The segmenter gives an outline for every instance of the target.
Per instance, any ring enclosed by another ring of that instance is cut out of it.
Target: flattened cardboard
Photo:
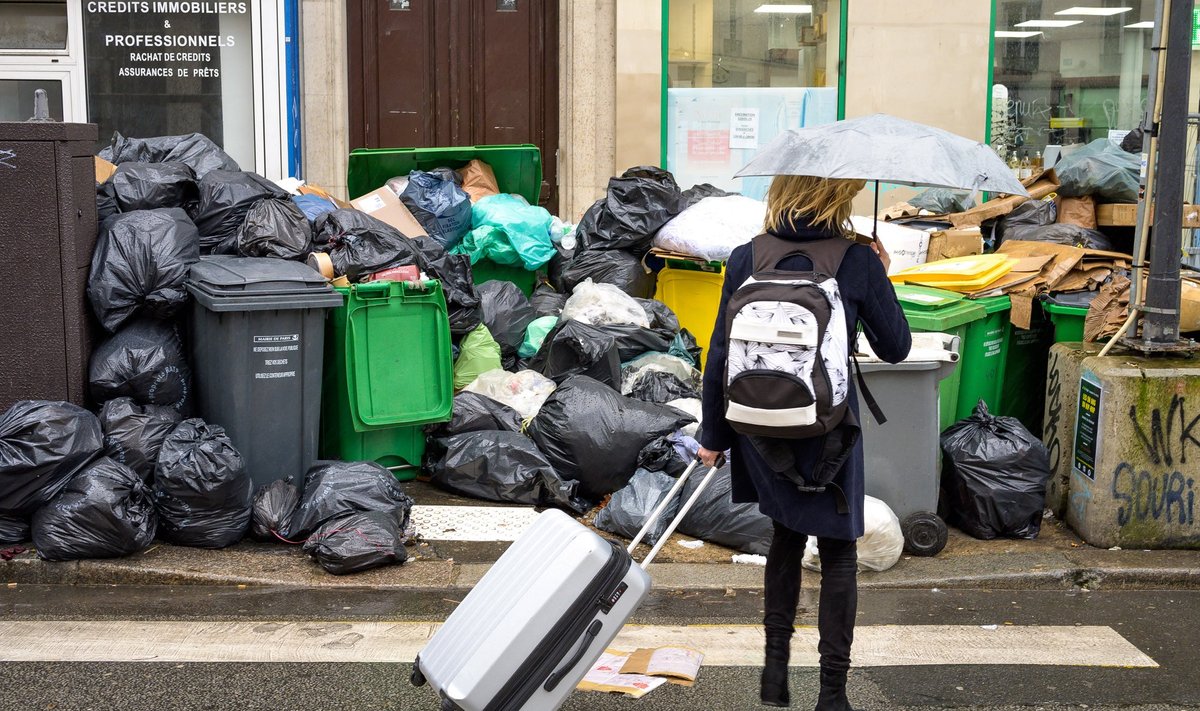
[[[927,256],[927,262],[959,257],[983,254],[983,241],[979,227],[971,228],[946,230],[933,232],[930,237]]]
[[[1019,205],[1029,199],[1040,199],[1056,191],[1059,186],[1059,181],[1053,169],[1031,180],[1025,182],[1029,197],[1019,196],[1009,196],[988,201],[969,210],[949,215],[949,219],[955,227],[979,226],[985,221],[1008,214]]]
[[[393,192],[385,186],[375,190],[350,202],[351,206],[395,228],[408,237],[426,236],[427,232]]]

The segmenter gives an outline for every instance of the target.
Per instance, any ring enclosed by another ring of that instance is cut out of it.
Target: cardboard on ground
[[[675,684],[690,686],[695,683],[704,656],[700,651],[679,647],[661,647],[659,648],[640,648],[631,654],[620,670],[622,674],[631,674],[665,678]]]
[[[633,698],[640,698],[656,688],[667,682],[667,678],[638,674],[627,674],[622,672],[622,668],[632,653],[615,649],[606,649],[577,687],[578,690],[625,694]]]

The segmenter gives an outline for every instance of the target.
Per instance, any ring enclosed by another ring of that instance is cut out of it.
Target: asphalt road
[[[1158,664],[1158,668],[1123,668],[964,664],[945,666],[875,666],[853,670],[850,684],[852,701],[861,709],[953,708],[1002,709],[1200,708],[1200,665],[1195,646],[1200,627],[1200,592],[1034,592],[917,590],[864,592],[859,626],[911,625],[1108,627]],[[337,663],[61,662],[56,652],[68,656],[73,641],[52,639],[40,661],[0,662],[0,709],[75,711],[172,711],[185,709],[299,711],[439,708],[430,691],[409,686],[409,664]],[[191,588],[49,588],[19,586],[0,589],[0,623],[60,621],[261,621],[428,622],[442,620],[457,602],[453,593],[404,594],[366,590]],[[577,691],[565,709],[662,711],[757,709],[757,668],[750,666],[707,666],[693,688],[665,685],[640,700]],[[757,623],[761,601],[757,593],[748,591],[683,592],[657,591],[633,622],[657,625],[732,625]],[[816,668],[793,668],[793,708],[811,708],[817,685]],[[801,622],[816,622],[808,606]],[[9,657],[0,641],[0,659]]]

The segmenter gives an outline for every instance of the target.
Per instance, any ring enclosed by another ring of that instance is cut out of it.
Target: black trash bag
[[[151,405],[141,406],[130,397],[121,397],[106,402],[102,408],[99,417],[104,435],[104,454],[115,461],[128,467],[148,482],[152,481],[158,456],[163,443],[181,420],[180,412],[170,407]]]
[[[565,381],[545,402],[529,428],[529,433],[562,479],[579,481],[579,496],[591,500],[598,500],[624,486],[635,471],[639,453],[649,442],[695,420],[678,410],[625,397],[606,385],[584,376],[573,376]]]
[[[976,538],[988,540],[1000,537],[1035,539],[1039,533],[1045,504],[1046,486],[1051,475],[1048,449],[1016,419],[989,415],[985,402],[980,401],[972,415],[950,427],[941,436],[941,445],[944,455],[942,486],[943,505],[948,509],[950,523]]]
[[[1117,248],[1107,235],[1101,232],[1072,224],[1054,224],[1034,229],[1025,234],[1020,239],[1032,241],[1053,243],[1094,250],[1113,251]]]
[[[927,188],[911,198],[907,202],[914,207],[937,214],[945,214],[961,212],[971,209],[976,203],[971,191],[957,190],[945,188]]]
[[[621,385],[620,353],[614,336],[599,326],[595,326],[579,321],[571,320],[558,323],[546,336],[540,349],[530,362],[530,368],[559,383],[573,376],[584,375],[617,390]]]
[[[694,185],[682,193],[684,204],[684,208],[689,207],[708,197],[724,197],[740,193],[730,193],[707,183],[703,183]]]
[[[453,182],[456,186],[461,186],[463,182],[462,175],[456,170],[447,166],[443,166],[426,171],[441,180]]]
[[[302,211],[289,199],[271,199],[260,200],[251,207],[237,235],[236,245],[238,254],[247,257],[266,257],[293,260],[303,260],[311,250],[312,232],[309,222]]]
[[[114,133],[111,144],[100,152],[98,156],[118,165],[128,162],[148,162],[152,163],[171,162],[183,163],[192,169],[197,179],[202,179],[213,170],[240,171],[238,164],[218,146],[204,135],[197,133],[141,139],[124,137],[119,133]]]
[[[680,330],[680,323],[675,313],[664,303],[655,299],[635,298],[645,312],[650,323],[650,329],[677,334]]]
[[[1015,208],[1012,212],[998,220],[996,232],[1002,242],[1012,240],[1025,240],[1029,239],[1028,235],[1036,230],[1046,226],[1055,224],[1057,217],[1057,207],[1055,201],[1035,200],[1028,200]]]
[[[1127,133],[1121,142],[1120,148],[1127,153],[1136,154],[1140,157],[1143,147],[1145,131],[1140,125]]]
[[[1065,197],[1095,196],[1098,202],[1136,203],[1138,198],[1141,162],[1140,155],[1126,152],[1115,146],[1106,138],[1101,138],[1065,157],[1054,168],[1060,182],[1058,193]]]
[[[365,213],[351,209],[339,209],[325,214],[318,218],[314,244],[328,250],[335,274],[344,275],[352,282],[357,282],[378,271],[394,266],[415,265],[422,271],[428,272],[427,260],[417,243],[389,225]]]
[[[633,398],[652,403],[662,404],[679,399],[697,399],[701,396],[698,391],[689,384],[685,383],[672,373],[661,371],[653,371],[642,374],[637,380],[628,395]]]
[[[109,181],[113,187],[113,193],[121,212],[167,208],[185,208],[194,204],[198,196],[195,174],[187,165],[180,163],[124,163],[119,165]]]
[[[322,525],[333,519],[360,512],[384,512],[395,520],[398,530],[402,531],[407,527],[413,500],[407,496],[393,474],[376,462],[320,462],[313,465],[307,473],[300,504],[289,522],[287,538],[297,540],[305,538]]]
[[[325,523],[304,543],[303,550],[314,558],[326,572],[336,575],[349,574],[405,562],[407,554],[403,544],[402,531],[391,513],[371,511],[341,516]]]
[[[96,189],[97,224],[101,225],[111,216],[120,213],[120,209],[111,180],[104,183],[98,183]]]
[[[443,438],[471,432],[495,430],[520,432],[522,425],[521,415],[511,407],[484,395],[468,391],[462,391],[454,396],[452,417],[450,421],[427,427],[430,437]]]
[[[675,484],[675,479],[661,472],[638,469],[627,485],[614,493],[606,506],[599,511],[594,520],[595,528],[630,539],[635,537]],[[677,495],[668,505],[644,539],[645,544],[653,546],[662,535],[675,517],[680,507],[679,499]]]
[[[432,465],[432,483],[455,493],[491,501],[561,508],[581,515],[588,506],[576,496],[577,482],[563,480],[530,438],[516,432],[500,431],[477,431],[452,436],[438,441],[446,453]]]
[[[627,170],[619,177],[610,178],[605,198],[598,201],[585,213],[576,230],[576,235],[585,249],[616,250],[629,249],[640,255],[648,251],[654,234],[668,221],[682,212],[689,205],[671,173],[655,166],[638,166]]]
[[[673,477],[677,477],[683,473],[692,461],[685,459],[676,445],[677,439],[687,436],[677,433],[668,435],[656,438],[644,447],[638,455],[638,468],[658,472],[662,472]],[[688,438],[691,443],[696,441]]]
[[[130,397],[139,405],[159,405],[173,408],[186,416],[191,413],[191,372],[177,327],[172,323],[155,319],[144,318],[134,320],[99,345],[93,352],[89,369],[89,388],[94,402],[104,402],[121,397]]]
[[[269,198],[287,199],[289,194],[264,177],[248,171],[214,170],[198,181],[199,195],[198,200],[191,214],[200,234],[200,249],[217,254],[236,254],[238,234],[250,210],[258,201]]]
[[[471,199],[453,180],[448,180],[444,175],[430,172],[411,171],[407,184],[399,195],[400,200],[409,210],[429,235],[447,249],[455,247],[472,228]]]
[[[434,239],[427,236],[422,236],[413,240],[427,261],[427,273],[441,282],[446,301],[451,334],[457,337],[465,336],[479,326],[482,322],[481,301],[474,282],[470,258],[463,254],[448,254]]]
[[[0,515],[0,544],[8,544],[23,543],[31,540],[31,529],[28,517],[22,516],[18,516]]]
[[[559,316],[569,296],[558,292],[552,287],[547,284],[539,284],[535,289],[529,299],[530,304],[534,311],[535,318],[547,316]]]
[[[647,272],[639,258],[627,252],[616,250],[584,250],[576,253],[569,263],[563,266],[558,285],[559,289],[565,293],[571,293],[578,284],[590,278],[597,283],[606,283],[614,285],[630,296],[641,298],[651,298],[655,292],[656,276],[653,272]]]
[[[197,418],[182,421],[166,439],[160,451],[153,484],[155,506],[160,518],[159,536],[172,544],[212,549],[223,548],[240,541],[247,533],[252,513],[253,483],[245,468],[243,458],[219,425],[208,424]]]
[[[537,317],[526,295],[513,282],[494,280],[475,286],[480,300],[480,310],[482,321],[501,348],[501,355],[506,364],[515,363],[517,351],[523,342],[528,325]]]
[[[293,483],[285,479],[279,479],[258,489],[253,500],[251,520],[251,534],[255,539],[263,541],[275,541],[283,538],[288,529],[291,517],[299,505],[300,491]]]
[[[767,555],[773,536],[774,525],[771,518],[761,513],[755,503],[732,504],[732,470],[727,463],[715,475],[693,507],[680,523],[678,530],[684,534],[730,548],[752,554]],[[688,501],[708,472],[697,467],[685,485],[680,502]]]
[[[702,360],[703,354],[702,350],[695,338],[686,328],[680,330],[679,334],[673,339],[666,352],[690,361],[694,367],[700,368],[703,362]]]
[[[158,520],[150,490],[139,474],[128,467],[107,457],[102,457],[78,473],[58,495],[34,515],[32,521],[32,541],[39,557],[44,560],[57,561],[120,557],[143,551],[152,544],[157,530]]]
[[[645,328],[630,324],[607,324],[597,328],[613,337],[617,346],[620,360],[622,364],[648,352],[666,353],[670,351],[677,335],[668,331]]]
[[[199,236],[196,228],[182,209],[172,208],[123,213],[106,220],[101,229],[91,263],[87,293],[97,318],[108,331],[114,332],[135,316],[144,314],[160,318],[171,318],[189,300],[185,285],[192,265],[199,260]]]
[[[101,454],[104,446],[101,424],[95,415],[75,405],[64,402],[25,400],[16,403],[0,417],[0,515],[22,518],[30,516],[60,492],[77,472]]]

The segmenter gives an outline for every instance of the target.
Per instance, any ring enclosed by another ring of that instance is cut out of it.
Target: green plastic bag
[[[523,198],[508,193],[484,197],[472,205],[472,224],[474,228],[453,251],[468,255],[473,264],[483,259],[488,259],[498,264],[523,268],[532,272],[546,264],[556,252],[549,231],[554,218],[542,207],[528,205]]]
[[[481,374],[488,371],[502,369],[500,347],[486,327],[481,324],[463,338],[460,344],[460,354],[453,366],[453,386],[456,391],[470,384]]]
[[[530,358],[539,351],[545,338],[557,324],[560,318],[552,315],[538,318],[532,321],[527,328],[525,338],[518,350],[518,355],[522,358]]]

